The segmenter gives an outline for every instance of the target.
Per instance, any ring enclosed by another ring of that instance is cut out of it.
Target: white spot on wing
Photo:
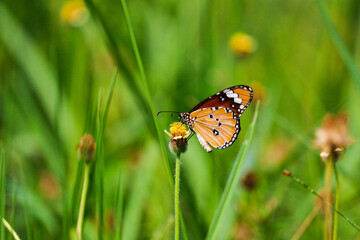
[[[245,106],[244,105],[240,105],[240,109],[243,109]]]
[[[234,99],[234,102],[240,104],[242,103],[242,99],[237,97],[237,98]]]
[[[238,98],[238,94],[237,93],[233,93],[233,91],[230,91],[226,93],[227,97],[232,98]]]

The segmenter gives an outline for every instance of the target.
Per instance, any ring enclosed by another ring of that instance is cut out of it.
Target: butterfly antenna
[[[174,113],[178,114],[181,112],[171,111],[159,111],[157,114],[158,117],[160,113],[171,113],[171,115],[172,117]]]

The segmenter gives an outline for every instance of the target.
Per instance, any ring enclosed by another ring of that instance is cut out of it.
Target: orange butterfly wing
[[[197,110],[191,113],[190,117],[194,119],[193,130],[195,131],[202,146],[209,152],[212,151],[210,147],[207,143],[216,148],[220,149],[229,147],[236,139],[240,130],[240,120],[234,112],[228,108],[219,107],[217,108],[205,108]]]
[[[234,112],[238,114],[239,118],[245,110],[249,105],[253,98],[253,91],[251,87],[243,85],[238,85],[223,90],[215,94],[204,100],[194,107],[190,112],[191,113],[199,109],[211,107],[226,107],[230,109]]]
[[[179,114],[179,117],[183,119],[186,124],[195,131],[199,141],[206,151],[211,152],[211,146],[221,149],[226,148],[232,145],[236,139],[241,128],[240,125],[240,117],[251,102],[253,97],[253,91],[251,87],[243,85],[238,85],[223,90],[215,94],[204,100],[197,105],[188,113]]]

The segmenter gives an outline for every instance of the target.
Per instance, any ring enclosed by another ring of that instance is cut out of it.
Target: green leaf
[[[211,223],[206,239],[211,240],[216,239],[218,230],[223,219],[225,211],[226,211],[230,204],[231,200],[234,195],[235,190],[240,177],[242,166],[244,162],[246,155],[248,149],[252,139],[254,131],[259,109],[260,102],[258,100],[255,110],[254,116],[251,124],[246,134],[245,138],[238,154],[235,160],[229,177],[227,181],[225,189],[222,195],[221,199],[214,216]]]

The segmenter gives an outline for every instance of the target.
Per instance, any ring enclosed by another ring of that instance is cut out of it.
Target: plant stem
[[[310,192],[320,199],[328,206],[331,208],[340,216],[346,221],[353,226],[356,230],[360,232],[360,227],[350,219],[337,209],[336,209],[334,205],[333,206],[330,202],[326,202],[324,198],[320,195],[313,189],[311,188],[304,182],[300,179],[292,175],[289,171],[285,170],[283,170],[290,173],[290,175],[284,175],[289,177],[293,180],[301,185]]]
[[[335,177],[336,182],[335,199],[335,209],[339,209],[338,205],[338,201],[340,185],[339,178],[336,166],[336,162],[334,161],[333,160],[333,165]],[[334,219],[333,240],[336,240],[337,238],[338,220],[338,215],[336,214],[334,214]]]
[[[317,215],[319,212],[319,208],[315,207],[314,208],[313,210],[304,221],[300,227],[298,229],[291,239],[292,240],[297,240],[301,238],[301,237],[305,231],[310,225],[313,220]]]
[[[4,219],[5,215],[5,209],[6,193],[5,186],[6,188],[5,182],[6,178],[5,173],[6,173],[5,168],[5,154],[3,149],[0,149],[0,218]],[[2,225],[1,227],[0,225],[0,238],[1,240],[5,239],[5,230]]]
[[[4,225],[13,236],[15,240],[20,240],[20,239],[16,232],[15,231],[7,221],[3,218],[2,217],[2,221]]]
[[[85,207],[86,203],[87,187],[88,189],[89,176],[90,168],[89,164],[85,164],[84,177],[82,192],[78,218],[77,225],[77,233],[79,240],[82,240],[82,230],[84,215]]]
[[[179,186],[180,178],[180,153],[177,154],[176,162],[175,181],[175,240],[179,240],[179,194],[180,190]]]
[[[331,190],[332,176],[333,166],[333,162],[332,158],[329,158],[326,163],[325,170],[325,195],[324,197],[325,201],[331,204],[332,201],[331,196]],[[331,240],[332,238],[332,209],[326,205],[325,210],[325,229],[324,236],[326,240]]]

